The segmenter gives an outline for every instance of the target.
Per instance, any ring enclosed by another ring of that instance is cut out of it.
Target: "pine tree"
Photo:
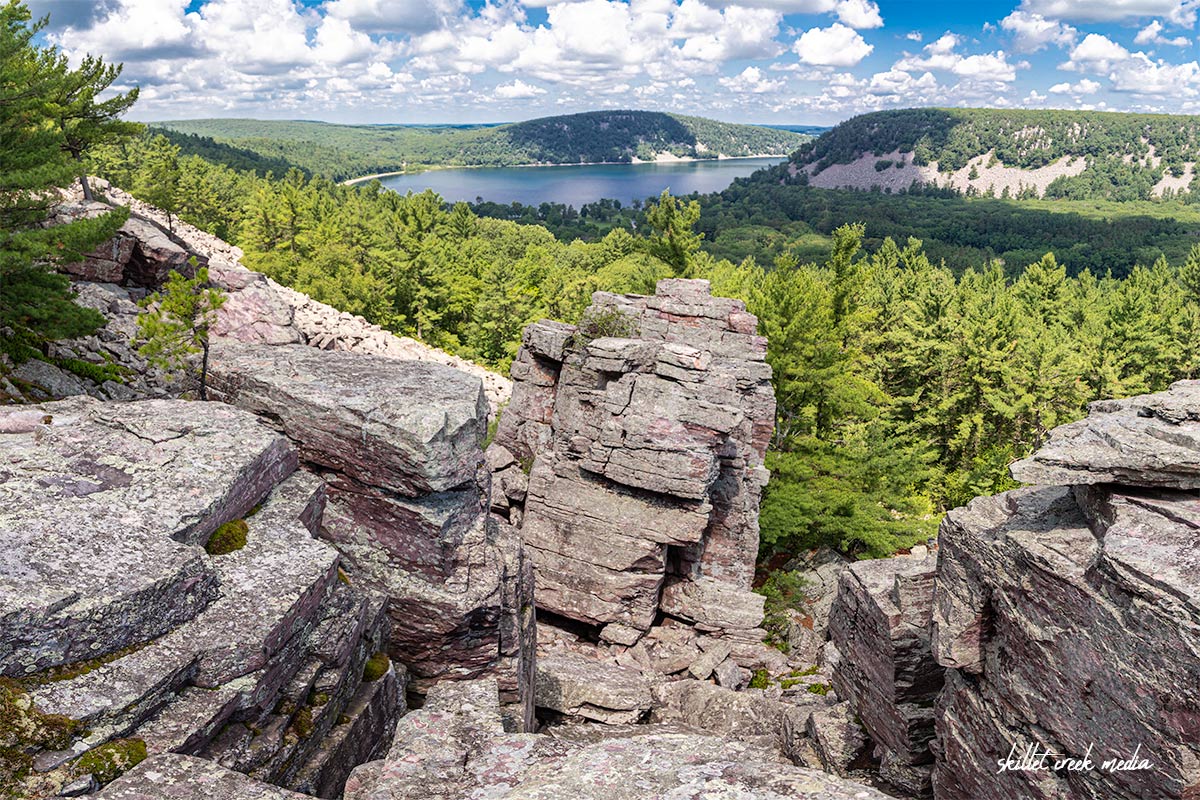
[[[699,203],[693,200],[685,204],[670,195],[669,190],[664,190],[656,204],[651,204],[646,211],[646,219],[655,232],[648,244],[650,253],[670,265],[676,277],[688,276],[691,262],[699,250],[703,234],[694,232],[693,227],[699,219],[701,211]]]
[[[150,140],[149,145],[145,151],[135,179],[135,186],[139,196],[146,202],[159,208],[167,214],[169,230],[173,230],[173,221],[181,206],[179,147],[172,144],[165,136],[157,135]]]
[[[176,372],[187,369],[189,357],[198,353],[202,355],[198,379],[201,400],[206,400],[209,351],[209,332],[225,299],[223,290],[210,284],[207,268],[200,268],[191,280],[172,270],[162,291],[148,296],[140,303],[145,312],[138,316],[138,340],[142,342],[138,352],[147,360],[169,372]]]
[[[97,100],[97,96],[108,90],[121,74],[122,65],[106,64],[101,57],[86,55],[77,69],[68,70],[65,58],[60,57],[60,75],[52,101],[54,118],[62,139],[62,147],[77,164],[78,176],[85,198],[90,202],[93,198],[83,165],[85,155],[97,146],[131,137],[142,131],[142,125],[119,119],[137,101],[139,91],[136,87],[125,93],[116,95],[104,100]]]

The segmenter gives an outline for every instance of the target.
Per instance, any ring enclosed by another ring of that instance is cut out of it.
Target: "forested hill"
[[[1130,200],[1176,195],[1190,191],[1200,156],[1200,117],[1081,111],[926,108],[871,113],[852,118],[800,148],[794,156],[793,178],[826,188],[905,189],[914,182],[952,187],[967,193],[998,196]]]
[[[377,173],[434,166],[507,166],[532,163],[547,164],[648,161],[663,158],[708,158],[790,153],[811,137],[790,131],[657,112],[635,111],[599,111],[492,126],[349,126],[306,121],[270,121],[239,119],[210,119],[155,123],[163,129],[207,138],[238,151],[255,153],[262,159],[288,162],[314,174],[341,179]],[[192,152],[187,142],[176,139],[186,152]],[[219,160],[218,153],[195,153]]]

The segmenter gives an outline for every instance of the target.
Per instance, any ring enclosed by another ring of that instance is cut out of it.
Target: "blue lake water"
[[[761,168],[781,163],[783,158],[748,158],[668,163],[454,169],[434,170],[418,174],[393,176],[380,179],[383,186],[401,193],[431,189],[450,202],[483,200],[506,204],[516,201],[526,205],[538,205],[544,202],[567,204],[577,207],[605,198],[621,200],[622,204],[657,196],[665,189],[678,196],[695,192],[706,193],[724,190],[735,178],[746,176]]]

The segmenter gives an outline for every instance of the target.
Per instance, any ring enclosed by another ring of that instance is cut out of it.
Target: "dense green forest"
[[[595,289],[649,293],[659,278],[678,275],[708,278],[715,293],[745,299],[768,337],[779,405],[778,428],[768,460],[773,474],[761,511],[764,555],[827,542],[855,554],[882,555],[931,535],[943,510],[1009,486],[1006,464],[1034,448],[1051,427],[1082,415],[1087,400],[1158,390],[1174,379],[1196,374],[1198,355],[1190,345],[1200,333],[1200,247],[1169,264],[1164,258],[1133,267],[1124,278],[1084,271],[1072,275],[1048,253],[1007,271],[996,264],[978,268],[932,262],[917,239],[886,239],[869,251],[862,248],[869,232],[861,225],[839,225],[829,233],[819,257],[803,260],[786,247],[775,258],[720,259],[702,249],[706,232],[701,204],[664,196],[640,209],[637,233],[616,226],[595,241],[563,240],[544,227],[479,216],[464,203],[449,206],[433,193],[398,195],[375,183],[350,187],[294,170],[277,180],[176,154],[176,194],[154,196],[186,219],[235,242],[246,251],[246,263],[323,301],[503,371],[512,361],[523,325],[541,317],[577,321]],[[161,152],[174,150],[166,139],[144,139],[144,156],[109,161],[112,150],[96,154],[97,172],[150,197],[161,185]],[[596,205],[621,214],[611,202]]]
[[[784,254],[806,261],[818,258],[830,248],[832,231],[849,220],[866,224],[864,247],[873,252],[889,237],[899,242],[911,236],[923,240],[925,253],[935,263],[943,262],[956,272],[1000,262],[1012,277],[1050,250],[1072,275],[1088,270],[1096,274],[1127,275],[1136,264],[1150,264],[1162,255],[1174,264],[1183,261],[1200,232],[1200,206],[1175,200],[1149,202],[1009,200],[967,197],[950,190],[929,187],[893,194],[877,192],[821,189],[779,182],[785,167],[773,167],[738,180],[722,192],[688,198],[698,201],[702,210],[696,228],[705,234],[703,249],[714,257],[738,261],[751,256],[767,263]],[[471,206],[480,215],[545,226],[560,238],[597,240],[615,228],[635,229],[645,225],[643,203],[627,206],[605,199],[576,209],[559,204],[528,206],[482,202]]]
[[[790,153],[811,137],[785,130],[720,122],[702,118],[646,111],[603,111],[544,118],[497,126],[465,126],[337,125],[317,122],[216,119],[156,123],[158,127],[203,138],[271,160],[278,160],[336,180],[378,173],[435,166],[507,166],[536,163],[555,164],[652,160],[660,153],[692,158]],[[209,147],[207,152],[187,141],[175,140],[186,154],[199,155],[239,169],[247,166],[224,159]]]
[[[800,147],[792,160],[798,165],[813,165],[817,173],[832,165],[851,163],[867,153],[879,157],[898,150],[919,166],[935,162],[942,173],[962,169],[970,160],[993,153],[995,159],[1006,166],[1034,169],[1062,159],[1084,158],[1087,166],[1081,175],[1057,177],[1046,190],[1045,197],[1072,199],[1146,200],[1165,173],[1178,178],[1185,176],[1186,165],[1200,160],[1200,121],[1199,117],[1086,111],[998,109],[950,109],[922,108],[868,113],[841,123],[820,137]],[[806,180],[801,173],[790,180]]]

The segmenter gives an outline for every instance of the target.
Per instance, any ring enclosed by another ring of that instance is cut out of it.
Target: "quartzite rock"
[[[587,315],[623,315],[631,337],[583,340],[572,327],[546,321],[527,327],[513,370],[514,398],[501,420],[496,441],[520,460],[533,460],[520,528],[536,568],[539,607],[611,632],[612,641],[629,644],[653,623],[660,609],[711,630],[756,628],[761,620],[761,598],[749,593],[758,541],[758,499],[767,476],[761,462],[775,421],[765,340],[755,335],[757,322],[740,301],[711,297],[706,281],[665,280],[651,297],[597,293]]]
[[[345,800],[465,800],[482,797],[517,800],[663,800],[688,797],[737,798],[752,800],[885,800],[879,792],[834,776],[773,760],[755,747],[710,736],[654,732],[591,742],[529,734],[504,734],[493,681],[477,682],[438,685],[429,693],[426,706],[401,720],[391,751],[385,759],[358,767],[347,784]]]
[[[516,533],[488,513],[491,480],[480,447],[487,425],[488,407],[479,379],[440,365],[346,352],[323,352],[310,347],[251,345],[221,340],[213,345],[211,370],[213,395],[268,418],[295,442],[303,460],[323,474],[330,488],[322,535],[341,551],[352,582],[389,596],[392,622],[389,653],[410,668],[417,691],[442,678],[468,678],[495,673],[501,678],[513,728],[532,725],[532,681],[533,613],[531,572]]]
[[[1023,483],[1043,485],[1068,485],[1114,483],[1126,485],[1186,489],[1200,488],[1200,381],[1178,381],[1166,392],[1120,400],[1105,400],[1092,403],[1088,418],[1055,428],[1045,445],[1029,458],[1012,465],[1012,476]]]
[[[653,702],[650,684],[639,671],[573,654],[562,652],[539,655],[536,666],[535,701],[537,708],[605,723],[618,724],[637,723],[648,715]]]
[[[936,796],[950,800],[987,800],[1020,796],[1036,800],[1065,797],[1144,798],[1193,798],[1200,790],[1200,586],[1196,567],[1200,525],[1200,502],[1190,493],[1098,487],[1078,489],[1079,502],[1066,487],[1018,490],[975,501],[950,513],[942,524],[935,608],[935,656],[950,669],[939,702],[937,728],[939,756],[934,777]],[[1095,765],[1140,754],[1152,766],[1141,770],[997,771],[997,762],[1032,745],[1073,758],[1089,754]],[[1098,454],[1099,463],[1110,464],[1107,445]],[[1085,473],[1095,472],[1085,457],[1080,464]]]
[[[307,796],[275,787],[226,769],[210,761],[183,755],[163,754],[146,760],[103,790],[98,796],[104,800],[306,800]]]
[[[221,404],[175,401],[106,403],[80,398],[13,411],[13,424],[0,424],[0,499],[0,580],[4,671],[18,679],[37,710],[78,720],[84,727],[64,752],[30,753],[41,769],[34,794],[56,791],[74,778],[73,757],[116,738],[139,738],[150,752],[200,755],[272,783],[309,786],[331,797],[353,765],[378,754],[373,745],[388,735],[404,702],[396,675],[374,687],[363,685],[363,666],[387,638],[384,601],[337,582],[338,552],[312,535],[321,528],[326,484],[296,467],[297,458],[288,441],[250,414]],[[219,524],[244,524],[245,544],[227,553],[210,556],[203,547]],[[354,739],[347,745],[324,747],[339,720]],[[57,673],[31,673],[67,664]]]
[[[839,591],[830,613],[829,629],[831,641],[838,651],[832,682],[840,697],[848,700],[877,746],[905,765],[922,765],[933,760],[928,746],[934,732],[933,703],[942,687],[944,670],[933,658],[930,641],[931,616],[937,558],[930,553],[922,557],[906,555],[854,563],[841,573]]]
[[[253,416],[220,405],[157,401],[128,404],[104,404],[80,398],[35,407],[50,422],[29,432],[0,435],[0,597],[1,674],[20,676],[69,662],[96,657],[158,637],[195,616],[217,596],[218,577],[199,548],[218,525],[244,515],[296,466],[296,458],[285,439],[263,427]]]

